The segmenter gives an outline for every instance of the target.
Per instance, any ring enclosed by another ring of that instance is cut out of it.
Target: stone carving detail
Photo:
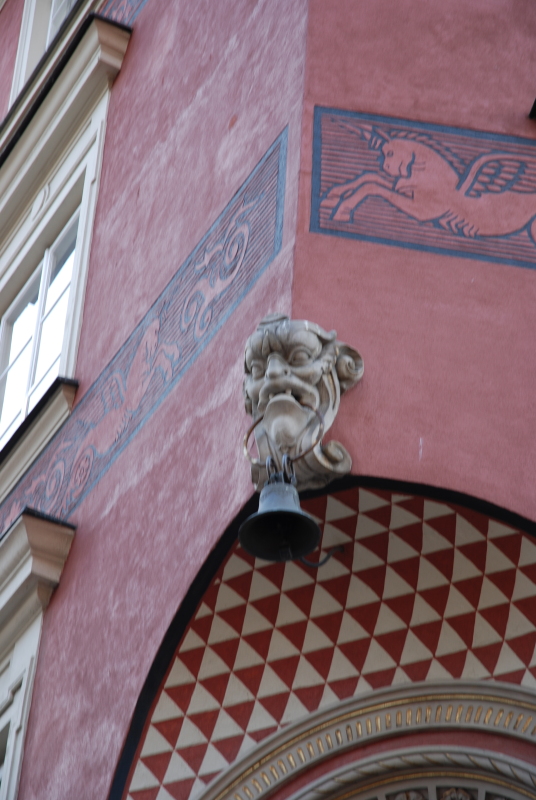
[[[358,352],[337,339],[335,331],[327,332],[314,323],[302,320],[291,320],[283,314],[274,314],[264,318],[246,342],[244,392],[246,410],[256,421],[263,417],[255,431],[260,463],[264,465],[268,456],[273,458],[278,470],[282,470],[282,458],[286,453],[292,459],[309,449],[318,437],[320,426],[318,411],[324,420],[324,433],[331,427],[339,408],[341,395],[356,384],[363,376],[363,360]],[[317,443],[309,454],[294,463],[298,490],[321,488],[334,478],[347,474],[351,468],[351,457],[342,444],[331,440],[328,444]],[[257,490],[261,490],[267,478],[266,467],[252,464],[252,478]]]

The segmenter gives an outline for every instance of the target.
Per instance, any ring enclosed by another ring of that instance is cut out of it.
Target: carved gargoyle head
[[[327,332],[314,323],[302,320],[292,320],[281,314],[274,314],[264,318],[246,343],[244,390],[246,411],[255,419],[264,414],[262,425],[255,432],[262,461],[270,454],[280,466],[282,455],[286,453],[293,457],[307,449],[313,441],[319,426],[317,411],[323,416],[325,432],[332,425],[339,407],[341,395],[355,384],[363,375],[363,360],[358,352],[337,339],[335,331]],[[322,480],[301,480],[297,472],[299,489],[325,484],[334,474],[326,479],[324,467]],[[321,456],[330,460],[328,450],[315,447],[317,459]],[[338,462],[342,451],[350,459],[344,448],[336,453],[332,446],[332,454]],[[263,482],[262,475],[253,475],[255,483]],[[336,468],[336,474],[345,474]],[[312,458],[307,461],[311,467]]]

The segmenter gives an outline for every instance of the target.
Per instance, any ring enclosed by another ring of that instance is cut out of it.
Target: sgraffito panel
[[[5,531],[26,505],[65,520],[104,474],[181,378],[281,249],[287,134],[285,129],[202,240],[183,264],[154,304],[75,409],[71,417],[0,508],[0,531]]]
[[[528,139],[318,107],[315,109],[311,230],[316,232],[532,268],[536,268],[536,142]]]

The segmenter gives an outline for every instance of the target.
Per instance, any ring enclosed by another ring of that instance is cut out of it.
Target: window
[[[70,294],[74,268],[79,214],[78,210],[50,248],[45,249],[43,259],[3,317],[0,330],[0,448],[4,445],[18,425],[32,409],[57,376],[65,372],[62,368],[62,355],[65,350],[64,343],[69,337],[68,315]]]

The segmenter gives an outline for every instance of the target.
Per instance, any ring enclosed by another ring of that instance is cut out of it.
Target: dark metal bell
[[[282,482],[266,483],[260,494],[258,511],[246,519],[239,529],[239,542],[250,555],[269,561],[279,562],[297,559],[310,553],[318,546],[321,536],[320,528],[310,515],[301,510],[297,490],[292,484]]]

